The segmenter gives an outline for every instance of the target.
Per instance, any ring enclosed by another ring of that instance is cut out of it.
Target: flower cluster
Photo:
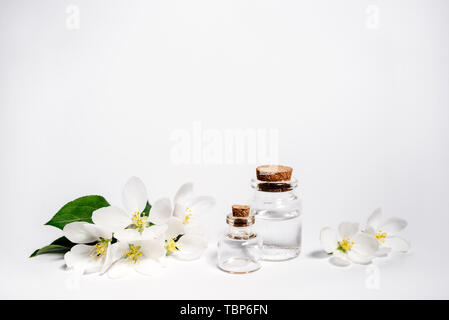
[[[93,223],[83,222],[72,222],[65,225],[63,231],[66,238],[76,244],[64,256],[67,267],[77,269],[82,273],[93,272],[107,273],[112,278],[120,277],[130,270],[134,270],[145,275],[152,275],[158,273],[163,266],[164,259],[168,256],[172,256],[182,260],[191,260],[199,258],[207,247],[207,242],[197,220],[198,215],[210,208],[215,202],[212,197],[202,196],[197,197],[193,196],[193,183],[187,183],[181,186],[174,198],[174,206],[168,198],[158,199],[150,206],[145,185],[138,177],[132,177],[125,185],[122,196],[123,208],[112,206],[106,206],[93,211],[91,219]]]
[[[321,246],[331,257],[329,261],[333,264],[340,266],[347,266],[352,263],[365,264],[371,263],[374,258],[387,256],[391,251],[402,252],[407,252],[410,247],[409,242],[397,234],[407,226],[407,222],[399,218],[384,218],[380,209],[376,209],[368,219],[365,228],[360,229],[359,223],[347,222],[341,223],[338,228],[338,233],[329,227],[323,228],[320,235]]]

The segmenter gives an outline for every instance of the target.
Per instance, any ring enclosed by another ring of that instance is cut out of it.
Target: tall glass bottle
[[[295,190],[297,187],[297,180],[292,177],[292,168],[286,166],[274,165],[257,166],[256,173],[256,179],[252,179],[252,186],[255,190],[252,206],[257,222],[257,231],[263,240],[262,260],[279,261],[288,260],[296,257],[300,254],[301,248],[302,221],[301,216],[301,202]]]

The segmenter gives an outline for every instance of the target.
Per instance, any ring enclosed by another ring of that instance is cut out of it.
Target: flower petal
[[[407,226],[407,221],[399,218],[394,217],[388,219],[384,222],[382,224],[380,227],[381,230],[385,232],[389,235],[392,234],[396,234],[402,230]]]
[[[149,218],[148,216],[149,221],[157,225],[161,225],[167,223],[172,214],[172,209],[170,200],[167,198],[162,198],[158,200],[153,204],[149,213]]]
[[[410,244],[407,240],[402,238],[398,236],[390,236],[385,239],[385,243],[384,244],[385,246],[390,248],[394,251],[406,253],[410,248]]]
[[[193,215],[198,216],[203,214],[212,208],[215,204],[215,198],[208,196],[199,196],[188,200],[187,205],[192,211]]]
[[[71,252],[77,255],[85,255],[89,256],[90,251],[93,247],[93,246],[82,244],[78,244],[80,245],[74,245],[76,246],[72,247]]]
[[[160,238],[167,230],[168,226],[166,225],[154,225],[149,227],[144,229],[144,230],[141,234],[141,239],[144,240]]]
[[[185,204],[175,203],[174,211],[173,212],[173,216],[178,218],[184,221],[186,214],[187,206],[183,205]]]
[[[142,239],[140,232],[136,229],[123,229],[114,233],[114,237],[118,239],[121,242],[130,242],[137,241]]]
[[[163,270],[163,265],[159,262],[157,260],[151,259],[144,259],[138,263],[134,265],[135,270],[139,273],[144,275],[149,276],[159,275]]]
[[[354,243],[355,243],[353,247],[350,251],[354,251],[359,254],[363,256],[373,256],[376,252],[378,249],[379,245],[378,240],[374,237],[364,233],[358,233],[353,239]]]
[[[191,198],[193,194],[193,183],[189,182],[184,184],[183,184],[178,190],[174,198],[174,203],[183,203],[187,201],[187,199]]]
[[[375,229],[371,226],[369,226],[362,232],[365,233],[370,236],[375,237],[376,233]]]
[[[110,278],[118,278],[124,276],[129,270],[128,262],[124,258],[124,254],[128,249],[130,243],[124,242],[119,241],[109,246],[107,256],[103,267],[101,272],[106,272]]]
[[[112,232],[100,226],[93,224],[87,224],[84,226],[87,231],[96,236],[97,239],[103,238],[104,239],[112,239]]]
[[[112,246],[110,243],[107,248],[105,258],[102,266],[100,272],[100,274],[104,274],[107,271],[114,261],[113,258],[114,258],[112,252]]]
[[[92,221],[97,225],[110,231],[114,232],[125,228],[131,224],[131,220],[129,216],[120,208],[112,206],[96,209],[92,215]]]
[[[329,260],[330,263],[336,266],[341,267],[346,267],[350,265],[351,265],[351,260],[348,259],[346,255],[338,251],[333,254],[333,255]]]
[[[377,208],[370,216],[367,221],[367,227],[371,227],[376,230],[378,229],[381,222],[383,216],[381,208]]]
[[[194,260],[199,258],[207,248],[207,241],[202,237],[195,235],[190,234],[186,234],[180,238],[180,239],[177,243],[178,251],[174,252],[174,256],[182,260]]]
[[[358,232],[359,228],[359,223],[347,222],[343,222],[339,225],[339,229],[338,227],[340,237],[351,237],[355,235]]]
[[[142,241],[143,254],[145,259],[152,259],[157,260],[165,256],[166,252],[164,244],[164,241],[161,237],[160,239],[146,240]]]
[[[131,266],[126,260],[122,259],[120,259],[111,265],[107,272],[108,277],[112,279],[116,279],[121,278],[127,275],[132,270]]]
[[[112,262],[113,263],[123,258],[124,258],[124,253],[128,250],[129,246],[129,244],[130,243],[126,242],[119,241],[111,245],[110,253]]]
[[[137,211],[142,213],[145,208],[147,201],[148,201],[147,190],[144,184],[141,179],[136,177],[133,177],[128,180],[123,189],[122,198],[123,204],[128,211],[128,212],[133,213]]]
[[[348,258],[353,262],[359,264],[369,264],[373,260],[374,256],[363,255],[354,250],[350,250],[347,254]]]
[[[333,252],[337,249],[338,245],[337,235],[335,231],[332,229],[328,227],[321,229],[320,236],[320,240],[322,249],[328,253],[332,253]]]
[[[71,250],[64,255],[64,259],[66,264],[68,268],[75,268],[81,270],[84,272],[95,272],[100,270],[103,262],[101,259],[95,259],[90,256],[90,250],[95,247],[91,246],[88,246],[84,244],[79,244],[74,246]]]
[[[90,224],[86,222],[73,222],[64,226],[63,230],[65,237],[74,243],[88,243],[93,242],[99,240],[95,232],[85,226]]]
[[[84,258],[82,254],[76,253],[74,253],[77,247],[89,247],[85,245],[74,245],[76,246],[72,247],[72,250],[68,252],[64,255],[64,259],[67,267],[70,268],[76,267],[76,266],[82,264],[80,263],[84,262]],[[87,249],[86,254],[88,257],[89,250],[91,249]],[[73,252],[71,251],[74,250]]]
[[[185,233],[189,234],[193,234],[199,236],[205,236],[205,230],[202,224],[198,223],[197,223],[194,221],[193,221],[186,224],[184,224],[185,232]]]
[[[184,234],[185,232],[185,227],[181,219],[175,217],[171,217],[168,222],[167,235],[167,239],[174,238],[181,234]]]

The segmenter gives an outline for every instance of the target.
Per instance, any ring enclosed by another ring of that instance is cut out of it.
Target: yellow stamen
[[[101,258],[103,261],[105,258],[106,253],[110,240],[108,239],[99,239],[101,240],[97,243],[89,250],[90,252],[89,256],[92,258],[99,259]]]
[[[184,223],[186,224],[190,223],[189,222],[192,217],[192,210],[190,208],[186,208],[185,212],[186,214],[184,219]]]
[[[386,232],[382,232],[382,230],[379,230],[376,234],[376,238],[382,243],[384,243],[387,236],[387,233]]]
[[[141,246],[137,246],[133,244],[129,244],[129,250],[124,253],[124,254],[126,261],[128,261],[129,264],[139,262],[139,259],[142,257],[143,251],[141,248]]]
[[[345,235],[342,240],[338,242],[339,246],[338,245],[338,250],[339,250],[345,253],[350,250],[351,250],[354,244],[354,242],[352,242],[350,238],[349,238]]]
[[[176,246],[176,240],[175,242],[174,238],[170,238],[170,240],[166,240],[165,243],[165,248],[167,252],[167,254],[170,254],[178,250],[178,248]]]
[[[133,214],[132,219],[132,223],[134,228],[141,232],[148,226],[147,217],[145,216],[141,216],[141,212],[137,211]]]

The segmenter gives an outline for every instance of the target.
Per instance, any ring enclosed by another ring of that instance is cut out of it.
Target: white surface
[[[0,1],[0,200],[0,298],[264,298],[449,298],[449,258],[447,254],[449,215],[449,154],[448,141],[449,64],[448,55],[449,1],[205,1],[70,1],[80,9],[80,30],[66,29],[66,1]],[[173,196],[179,184],[192,179],[199,193],[214,195],[219,203],[207,218],[211,246],[202,261],[173,263],[160,278],[133,277],[116,281],[94,275],[83,277],[78,288],[59,257],[47,255],[28,260],[29,253],[61,235],[59,230],[43,225],[64,203],[84,194],[103,194],[111,203],[119,205],[121,188],[129,176],[138,175],[146,182],[152,200],[164,195]],[[191,130],[196,120],[206,129],[247,128],[273,128],[279,130],[279,161],[295,168],[304,204],[304,250],[299,259],[283,263],[265,263],[262,270],[247,276],[228,275],[215,268],[215,240],[231,204],[241,202],[252,194],[249,185],[255,164],[213,165],[175,165],[170,155],[173,144],[169,136],[176,130]],[[337,268],[320,259],[310,258],[310,253],[319,248],[318,233],[324,225],[336,226],[341,220],[364,220],[379,205],[386,215],[404,216],[410,223],[404,235],[412,241],[412,252],[391,260],[376,260],[380,274],[380,291],[366,288],[367,267]],[[379,10],[379,28],[373,28],[365,10],[372,4]]]

